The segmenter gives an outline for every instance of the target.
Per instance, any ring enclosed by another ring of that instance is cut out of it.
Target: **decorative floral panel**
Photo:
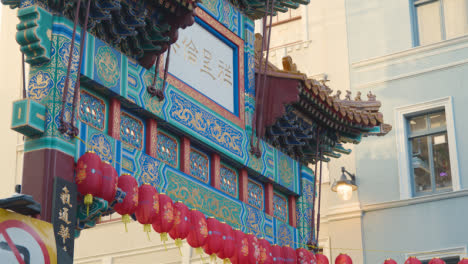
[[[142,121],[136,118],[125,112],[122,112],[121,114],[120,137],[121,141],[126,144],[136,148],[137,149],[142,150],[143,148],[144,126]]]
[[[79,114],[80,120],[85,123],[101,131],[104,131],[105,123],[106,108],[105,104],[103,100],[83,90],[81,92]]]
[[[190,174],[194,177],[206,183],[208,183],[209,179],[209,159],[207,155],[201,152],[196,150],[193,148],[191,148],[190,155]]]
[[[158,158],[164,162],[174,167],[177,167],[178,163],[178,144],[177,140],[173,137],[163,132],[159,131],[158,132],[158,137],[157,150]]]
[[[275,193],[274,192],[273,200],[273,204],[274,212],[273,212],[275,217],[282,221],[287,222],[288,218],[288,214],[287,201],[285,197],[279,194]]]
[[[237,197],[237,188],[238,184],[237,183],[237,179],[238,177],[236,172],[232,169],[226,166],[222,165],[221,164],[220,177],[220,187],[222,191],[234,197]]]
[[[259,183],[256,182],[252,180],[249,180],[248,183],[247,187],[248,193],[248,203],[253,206],[261,210],[263,210],[264,202],[264,193],[263,186]]]

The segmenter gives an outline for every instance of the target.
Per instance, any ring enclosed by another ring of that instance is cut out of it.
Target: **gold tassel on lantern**
[[[126,214],[122,216],[122,221],[125,225],[125,229],[127,233],[128,232],[127,225],[129,223],[131,223],[131,218],[129,214]]]
[[[178,238],[175,240],[175,245],[178,247],[180,255],[182,256],[181,248],[183,245],[182,239]]]
[[[168,242],[168,233],[165,232],[160,234],[161,240],[163,243],[166,251],[167,251],[166,242],[167,240]]]
[[[93,198],[92,194],[86,194],[84,198],[84,204],[86,205],[87,211],[87,216],[89,216],[89,210],[90,204],[91,206],[93,202]]]
[[[203,263],[205,262],[203,256],[203,248],[201,247],[197,248],[196,247],[195,251],[198,255],[199,254],[202,260],[202,264]]]
[[[217,255],[213,253],[213,254],[210,255],[210,260],[211,262],[215,262],[216,264],[217,256]]]
[[[151,232],[151,224],[146,224],[142,225],[144,226],[144,232],[148,233],[147,234],[148,240],[151,241],[149,233]]]

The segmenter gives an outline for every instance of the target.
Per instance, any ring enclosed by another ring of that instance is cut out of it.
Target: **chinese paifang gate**
[[[309,250],[316,250],[318,228],[313,206],[321,163],[351,152],[343,144],[358,143],[367,135],[385,135],[390,129],[379,110],[381,104],[372,93],[365,101],[359,93],[353,96],[349,93],[342,99],[339,91],[333,95],[326,83],[310,79],[298,71],[289,57],[283,59],[283,70],[268,63],[268,46],[271,38],[254,34],[254,19],[264,18],[264,30],[272,15],[308,4],[308,0],[274,1],[233,0],[181,1],[79,0],[71,1],[49,0],[2,0],[3,4],[18,9],[17,41],[29,67],[29,81],[24,90],[24,99],[14,103],[12,128],[26,136],[22,191],[42,204],[41,219],[54,223],[58,255],[71,262],[73,258],[74,237],[95,226],[101,216],[117,212],[123,215],[124,222],[138,220],[147,232],[153,227],[164,238],[187,238],[189,245],[226,260],[242,263],[242,257],[268,264],[268,257],[283,258],[286,263],[304,263],[313,257]],[[224,238],[211,235],[221,233],[238,244],[212,242]],[[189,230],[180,223],[180,214],[192,221]],[[315,171],[307,166],[315,163]],[[216,249],[217,244],[227,245]]]

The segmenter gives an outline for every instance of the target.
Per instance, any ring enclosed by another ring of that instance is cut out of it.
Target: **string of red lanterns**
[[[170,197],[163,193],[158,194],[156,188],[148,184],[144,184],[139,187],[134,177],[128,174],[124,174],[119,177],[112,165],[106,162],[102,162],[99,156],[93,152],[87,152],[78,159],[76,170],[75,182],[89,213],[89,208],[93,202],[93,197],[99,197],[105,200],[110,204],[114,203],[117,187],[127,194],[122,202],[115,204],[114,210],[121,215],[127,232],[127,223],[131,222],[130,215],[135,214],[137,221],[144,225],[144,231],[149,235],[152,226],[155,231],[159,233],[164,244],[168,239],[168,235],[175,240],[176,246],[180,249],[184,238],[201,256],[204,250],[212,259],[221,258],[225,264],[231,263],[236,264],[329,264],[328,258],[324,254],[315,253],[303,248],[294,249],[289,246],[272,245],[264,238],[258,238],[252,234],[246,234],[240,230],[233,230],[231,226],[211,217],[207,219],[203,213],[194,209],[190,209],[180,201],[174,203]],[[335,264],[353,264],[351,257],[346,254],[340,254],[335,260]],[[407,259],[404,264],[421,264],[420,260],[412,256]],[[441,258],[433,258],[428,264],[446,264]],[[393,259],[386,259],[383,264],[397,264]],[[468,258],[464,258],[457,264],[468,264]]]

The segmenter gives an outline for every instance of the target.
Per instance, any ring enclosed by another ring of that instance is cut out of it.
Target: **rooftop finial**
[[[362,101],[361,97],[361,93],[362,92],[358,91],[354,100],[357,101]]]

